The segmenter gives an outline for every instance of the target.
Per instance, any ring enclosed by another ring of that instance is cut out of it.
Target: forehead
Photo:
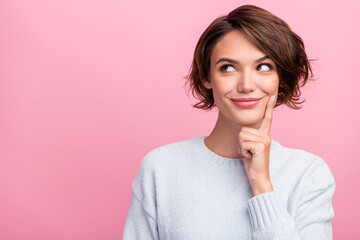
[[[257,48],[247,35],[240,30],[233,30],[222,37],[216,44],[213,49],[211,57],[211,62],[215,63],[214,62],[218,59],[222,57],[227,57],[239,60],[241,62],[248,61],[252,61],[261,57],[265,55],[261,50]]]

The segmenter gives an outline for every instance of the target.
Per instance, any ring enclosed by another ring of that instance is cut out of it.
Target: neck
[[[257,123],[248,125],[244,125],[235,123],[229,119],[225,116],[219,111],[217,121],[214,128],[208,137],[205,138],[205,143],[208,148],[215,153],[223,157],[230,158],[243,158],[244,156],[238,152],[239,142],[239,133],[242,127],[245,126],[254,128],[258,129],[261,123]]]

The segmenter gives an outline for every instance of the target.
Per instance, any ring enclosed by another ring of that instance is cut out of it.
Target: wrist
[[[265,193],[274,191],[273,190],[273,187],[271,182],[269,179],[268,181],[264,181],[253,183],[251,183],[251,187],[254,195],[255,196]]]

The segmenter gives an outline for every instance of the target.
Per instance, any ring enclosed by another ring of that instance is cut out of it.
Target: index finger
[[[261,131],[265,133],[270,134],[271,123],[272,121],[273,115],[273,111],[275,104],[275,96],[273,95],[269,100],[267,104],[263,121],[259,129]]]

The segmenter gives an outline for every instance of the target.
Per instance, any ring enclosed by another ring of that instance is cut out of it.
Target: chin
[[[219,106],[217,107],[223,116],[223,117],[227,118],[227,121],[230,121],[236,124],[245,125],[252,125],[256,124],[262,120],[264,116],[263,106],[260,105],[253,108],[245,109],[241,110],[237,109],[232,106],[222,106],[221,110],[220,110]]]
[[[238,119],[234,119],[234,122],[238,124],[245,125],[253,125],[257,124],[260,120],[260,118],[249,118],[245,119],[241,118],[242,119],[236,118]]]
[[[237,124],[244,125],[252,125],[257,124],[260,120],[261,122],[262,117],[260,113],[256,113],[252,112],[253,113],[231,113],[230,115],[226,114],[229,120]]]

